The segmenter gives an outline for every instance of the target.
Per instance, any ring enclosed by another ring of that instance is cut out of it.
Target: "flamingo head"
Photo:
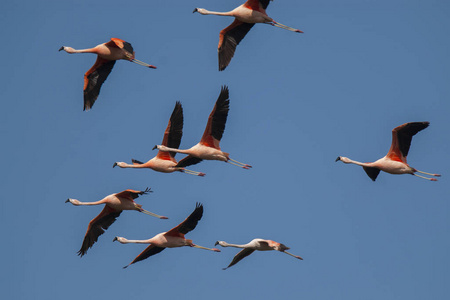
[[[80,201],[76,199],[69,198],[64,202],[67,203],[69,202],[74,205],[79,205],[80,203]]]

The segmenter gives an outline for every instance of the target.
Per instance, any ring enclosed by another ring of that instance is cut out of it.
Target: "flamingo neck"
[[[159,148],[157,149],[163,151],[168,152],[173,152],[185,154],[191,154],[191,153],[190,149],[185,150],[181,149],[171,148],[166,146],[160,145],[156,147]]]
[[[375,167],[374,163],[372,162],[366,163],[360,162],[353,160],[352,160],[348,158],[344,158],[344,160],[340,159],[345,163],[348,164],[350,164],[348,163],[353,164],[364,167]]]
[[[132,243],[141,244],[150,244],[152,239],[142,240],[129,240],[125,238],[121,238],[123,239],[120,241],[122,244]]]
[[[197,11],[201,14],[204,15],[211,15],[228,16],[234,16],[233,12],[232,11],[228,12],[223,12],[207,11],[209,10],[199,8]]]
[[[235,244],[231,244],[223,241],[219,243],[222,247],[228,247],[243,248],[247,248],[247,244],[243,245]]]

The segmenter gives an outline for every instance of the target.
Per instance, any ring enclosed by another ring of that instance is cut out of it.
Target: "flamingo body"
[[[442,176],[439,174],[433,174],[420,171],[410,166],[407,162],[407,157],[412,139],[415,134],[429,126],[429,122],[409,122],[411,123],[406,123],[397,127],[392,130],[392,141],[391,146],[386,156],[374,162],[364,163],[352,160],[346,157],[339,156],[336,160],[348,164],[355,164],[363,167],[368,176],[374,181],[375,181],[380,171],[392,174],[409,174],[432,181],[437,181],[437,178],[429,178],[416,174],[416,172],[437,177]]]
[[[96,46],[92,48],[77,50],[71,47],[63,46],[59,49],[59,51],[63,50],[69,54],[80,53],[92,53],[97,54],[97,59],[93,66],[84,74],[84,85],[83,89],[84,93],[84,106],[83,110],[90,110],[97,99],[101,88],[114,66],[116,60],[127,60],[141,65],[147,67],[156,69],[156,67],[135,59],[135,53],[130,43],[117,38],[111,38],[111,41]]]
[[[126,268],[132,264],[145,259],[162,251],[166,248],[174,248],[188,246],[218,252],[221,250],[214,248],[208,248],[197,245],[195,245],[191,239],[185,239],[185,235],[196,227],[203,214],[203,204],[197,203],[195,209],[182,223],[168,231],[160,233],[149,239],[145,240],[131,240],[121,237],[115,237],[113,241],[118,241],[123,244],[132,243],[151,244],[142,252],[128,265],[123,268]]]
[[[139,191],[128,189],[121,192],[109,195],[99,201],[93,202],[82,202],[76,199],[67,198],[66,203],[69,202],[76,206],[85,206],[106,204],[104,208],[100,214],[90,222],[84,238],[83,243],[77,254],[81,256],[85,255],[89,248],[97,241],[99,236],[103,234],[115,221],[119,217],[123,210],[134,210],[163,219],[167,219],[167,217],[157,215],[146,210],[142,209],[142,205],[136,203],[134,200],[140,196],[152,192],[148,188],[143,191]]]
[[[303,260],[301,256],[294,255],[286,251],[290,249],[290,248],[280,243],[270,240],[262,239],[258,238],[253,240],[246,244],[232,244],[222,241],[217,241],[214,245],[219,245],[223,247],[227,247],[244,248],[237,254],[236,254],[232,261],[224,270],[234,265],[257,250],[258,251],[269,251],[274,250],[282,252],[301,260]]]

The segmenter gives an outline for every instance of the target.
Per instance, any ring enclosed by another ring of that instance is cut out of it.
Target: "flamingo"
[[[246,244],[241,245],[237,244],[230,244],[223,241],[218,241],[214,244],[219,245],[223,247],[227,247],[244,248],[239,253],[235,255],[235,256],[229,265],[222,270],[226,270],[254,252],[255,250],[262,251],[276,250],[294,257],[298,259],[303,260],[303,258],[299,256],[290,253],[285,250],[290,250],[290,248],[280,243],[274,241],[257,238],[253,240]]]
[[[147,194],[152,191],[147,187],[144,191],[139,191],[128,189],[121,192],[109,195],[101,200],[94,202],[82,202],[76,199],[69,198],[65,202],[69,202],[76,206],[89,205],[98,205],[105,204],[104,208],[99,215],[90,221],[81,247],[77,254],[82,257],[93,245],[97,241],[99,236],[103,234],[115,221],[119,217],[123,210],[134,210],[162,219],[169,219],[166,217],[158,215],[143,209],[141,205],[134,202],[134,199],[138,198],[141,195]]]
[[[352,160],[346,157],[339,156],[336,160],[348,164],[355,164],[363,167],[368,176],[375,182],[380,170],[392,174],[409,174],[432,181],[438,181],[434,178],[430,178],[415,174],[416,172],[432,176],[439,177],[442,175],[438,174],[434,174],[423,172],[409,166],[406,160],[412,139],[415,134],[429,126],[429,122],[409,122],[411,123],[406,123],[397,127],[392,130],[392,144],[386,156],[374,162],[364,163]]]
[[[265,10],[268,6],[271,0],[248,0],[245,3],[231,11],[227,12],[217,12],[211,11],[201,8],[195,8],[193,13],[197,12],[203,15],[209,15],[230,16],[235,18],[234,22],[220,32],[218,48],[219,64],[219,71],[223,71],[228,65],[234,55],[237,46],[254,25],[256,23],[261,23],[270,25],[289,30],[294,32],[303,33],[303,31],[281,24],[275,21],[267,15]]]
[[[251,168],[253,166],[239,162],[230,158],[228,153],[221,151],[219,144],[225,129],[225,126],[229,109],[229,91],[227,86],[223,86],[221,92],[209,117],[207,125],[201,140],[198,144],[186,150],[171,148],[164,145],[157,145],[152,149],[157,149],[160,151],[166,151],[177,152],[185,154],[188,154],[188,156],[179,161],[176,167],[183,168],[190,165],[196,164],[204,160],[217,160],[222,161],[247,169]]]
[[[138,255],[131,263],[124,267],[125,268],[135,263],[145,259],[162,251],[166,248],[173,248],[187,246],[218,252],[221,250],[214,248],[207,248],[194,244],[193,241],[184,237],[187,233],[193,230],[197,225],[198,221],[202,218],[203,212],[203,204],[197,203],[193,212],[181,223],[177,226],[166,232],[163,232],[158,234],[152,238],[145,240],[131,240],[121,237],[115,237],[112,242],[117,241],[123,244],[131,243],[146,244],[150,244],[147,248]]]
[[[115,162],[113,167],[118,166],[121,168],[149,168],[159,172],[170,173],[177,171],[192,175],[205,176],[204,173],[194,171],[179,167],[176,167],[177,163],[175,158],[176,152],[169,152],[159,151],[155,157],[145,163],[132,159],[132,164],[131,165],[124,162]],[[178,148],[183,134],[183,110],[180,102],[176,102],[175,106],[164,134],[162,145],[174,148]]]
[[[99,95],[101,87],[113,68],[116,60],[121,60],[119,59],[127,60],[146,67],[156,69],[156,67],[135,59],[135,53],[130,43],[117,38],[111,38],[111,41],[98,45],[93,48],[77,50],[70,47],[62,46],[59,51],[63,50],[69,54],[78,53],[94,53],[98,55],[96,62],[84,75],[84,110],[88,110],[91,109]]]

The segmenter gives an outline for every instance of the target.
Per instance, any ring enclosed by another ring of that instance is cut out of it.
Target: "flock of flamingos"
[[[186,150],[178,150],[183,132],[183,111],[181,103],[177,102],[170,118],[161,144],[153,147],[159,151],[156,156],[145,163],[132,159],[132,164],[117,162],[112,165],[122,168],[149,168],[159,172],[171,173],[176,171],[203,177],[204,173],[187,169],[186,167],[197,164],[203,160],[219,160],[246,169],[251,169],[250,165],[231,159],[229,153],[221,151],[219,144],[225,129],[229,108],[229,89],[224,85],[208,119],[207,126],[199,143]],[[255,23],[267,24],[295,32],[302,33],[301,31],[276,22],[266,14],[265,10],[271,0],[249,0],[242,5],[229,12],[215,12],[200,8],[193,10],[203,15],[211,15],[230,16],[235,18],[232,24],[220,32],[218,45],[219,71],[223,71],[229,64],[235,52],[236,47],[249,31]],[[380,170],[391,174],[409,174],[435,182],[440,175],[420,171],[408,165],[406,159],[413,136],[429,126],[429,122],[410,122],[392,129],[392,144],[386,156],[374,162],[363,163],[340,156],[335,160],[348,164],[355,164],[363,167],[368,176],[375,182]],[[94,48],[79,50],[64,46],[59,49],[69,53],[97,53],[97,61],[84,75],[84,110],[90,110],[99,96],[101,87],[114,66],[116,60],[127,60],[143,66],[156,69],[155,66],[137,60],[131,44],[120,39],[112,38],[109,42],[98,45]],[[147,194],[152,191],[148,188],[142,191],[128,189],[108,196],[96,202],[83,202],[70,198],[66,200],[76,206],[106,204],[101,213],[90,222],[78,255],[83,256],[124,210],[135,210],[162,219],[168,218],[148,211],[134,201],[138,196]],[[114,240],[123,244],[130,243],[149,244],[128,266],[160,252],[166,248],[188,246],[218,252],[218,248],[208,248],[197,245],[190,239],[186,239],[185,235],[196,227],[203,214],[203,204],[197,203],[193,212],[180,224],[166,232],[162,232],[147,240],[129,240],[123,237],[115,237]],[[302,260],[302,257],[286,252],[289,248],[282,244],[271,240],[253,239],[250,243],[240,245],[217,241],[215,246],[243,248],[233,259],[227,268],[232,266],[255,251],[276,250]],[[188,154],[178,162],[175,158],[176,153]],[[432,176],[426,177],[416,173]]]

